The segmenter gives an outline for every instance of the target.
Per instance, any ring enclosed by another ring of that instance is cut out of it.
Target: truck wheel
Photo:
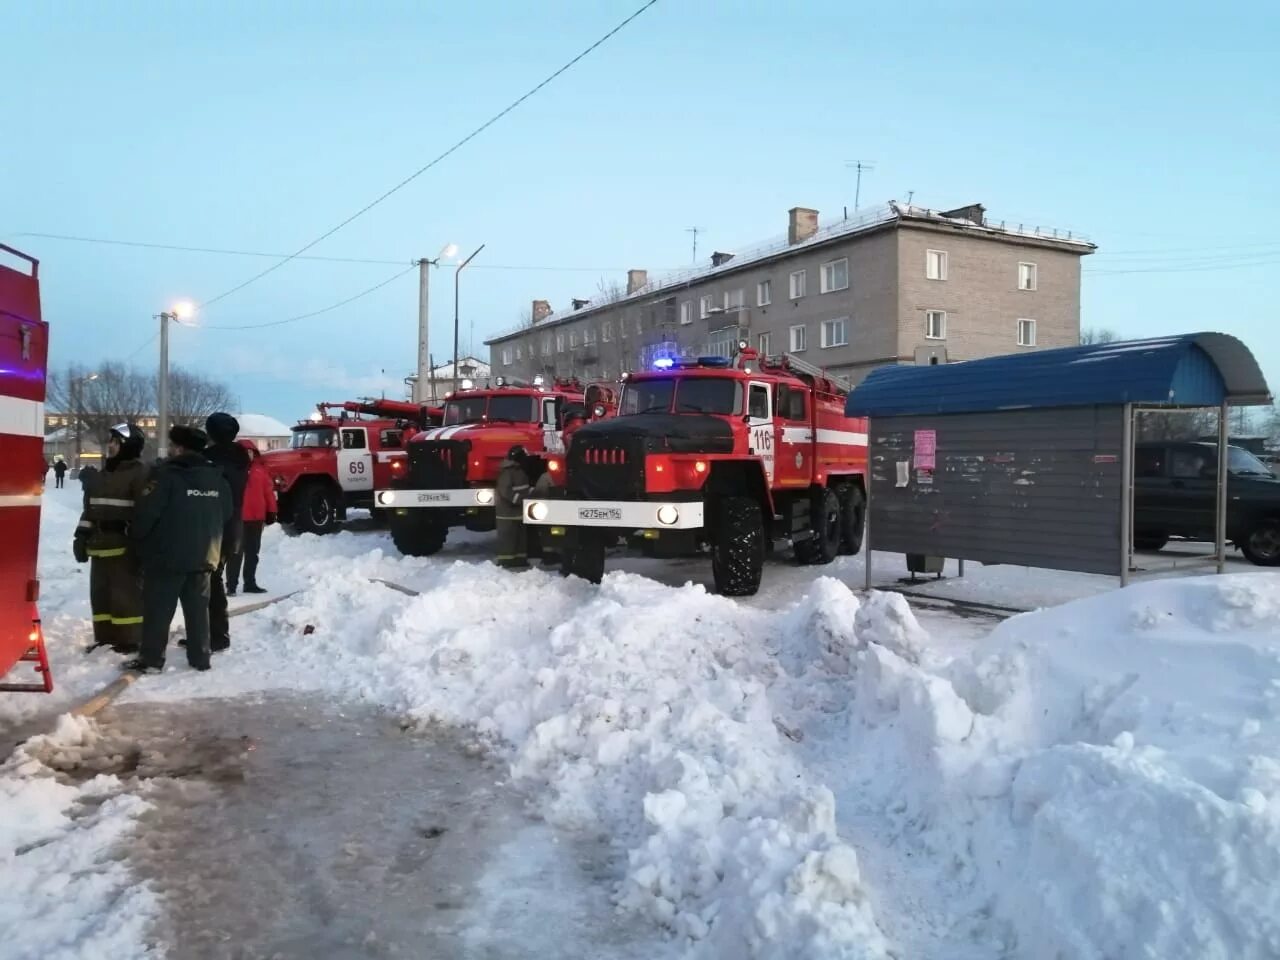
[[[325,534],[335,532],[339,527],[337,496],[333,488],[323,482],[311,482],[296,493],[293,499],[293,525],[298,532],[305,533]]]
[[[866,505],[862,489],[855,484],[846,484],[839,488],[838,494],[842,513],[841,535],[839,551],[840,555],[855,555],[860,552],[864,534]]]
[[[752,498],[743,496],[725,496],[717,502],[714,540],[711,549],[714,585],[718,593],[725,596],[751,596],[758,591],[762,576],[765,552],[765,542],[763,518],[759,502]]]
[[[1140,533],[1135,533],[1133,545],[1135,549],[1146,551],[1158,551],[1162,549],[1167,545],[1169,538],[1167,534],[1148,532],[1142,532]]]
[[[599,584],[604,576],[606,539],[600,532],[589,529],[579,529],[571,544],[567,544],[562,565],[562,572],[576,576],[593,583]]]
[[[1261,566],[1280,566],[1280,520],[1265,520],[1258,523],[1239,546],[1243,554],[1251,563]]]
[[[800,563],[806,565],[825,565],[833,561],[840,551],[843,527],[841,504],[839,498],[831,488],[824,488],[812,495],[811,520],[811,536],[795,543],[795,556]]]
[[[430,556],[440,551],[446,542],[448,531],[447,526],[432,519],[425,510],[410,510],[403,514],[392,514],[389,522],[392,541],[403,555],[418,557]]]

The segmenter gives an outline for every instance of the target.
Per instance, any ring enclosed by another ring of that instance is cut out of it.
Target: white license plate
[[[436,494],[417,494],[417,502],[421,504],[438,503],[448,503],[450,500],[450,494],[446,493],[440,493]]]
[[[583,520],[597,520],[622,521],[622,512],[621,508],[607,508],[579,507],[577,513],[578,519]]]

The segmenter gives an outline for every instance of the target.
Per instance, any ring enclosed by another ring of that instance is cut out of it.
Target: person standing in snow
[[[64,482],[68,467],[64,460],[58,458],[53,467],[55,475],[55,489],[61,489],[64,487]]]
[[[202,430],[178,424],[169,433],[171,456],[155,469],[138,503],[131,531],[143,566],[144,579],[142,640],[139,656],[125,664],[126,669],[152,673],[163,669],[171,622],[180,601],[187,633],[186,652],[189,665],[198,671],[210,668],[210,610],[211,576],[222,566],[221,547],[225,525],[232,517],[234,508],[231,487],[218,468],[203,456],[207,440]]]
[[[531,488],[527,467],[527,453],[522,446],[516,445],[511,448],[500,466],[495,486],[495,515],[498,544],[496,561],[499,566],[511,569],[528,567],[526,539],[526,530],[522,520],[522,505]]]
[[[244,592],[254,594],[267,593],[256,580],[263,526],[275,524],[278,506],[273,484],[265,466],[260,459],[260,452],[253,440],[241,439],[236,442],[250,455],[251,463],[242,507],[243,533],[241,549],[228,557],[226,567],[227,596],[236,595],[242,564],[244,575]]]
[[[136,653],[139,647],[143,620],[142,587],[137,562],[130,545],[129,532],[137,501],[146,486],[149,470],[140,460],[146,438],[137,426],[123,423],[111,428],[107,447],[108,453],[103,472],[94,482],[85,485],[84,509],[74,536],[73,551],[77,562],[90,562],[90,593],[95,646],[109,646],[121,653]]]
[[[251,461],[247,451],[235,442],[239,431],[239,423],[230,413],[215,412],[206,419],[206,432],[210,442],[203,452],[209,462],[220,469],[231,490],[233,511],[224,528],[220,564],[210,585],[210,644],[213,651],[226,650],[230,644],[230,636],[224,575],[224,569],[227,559],[240,551],[243,534],[242,509]]]

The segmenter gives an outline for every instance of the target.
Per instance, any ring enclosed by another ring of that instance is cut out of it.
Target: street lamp
[[[99,374],[95,372],[86,376],[72,380],[71,385],[72,414],[74,418],[75,440],[75,467],[79,470],[82,451],[82,431],[83,415],[82,388],[83,384],[94,381],[99,378]]]
[[[411,397],[415,402],[422,403],[427,399],[424,394],[430,379],[429,318],[429,268],[437,265],[441,259],[451,259],[457,255],[458,247],[455,243],[449,243],[442,247],[436,258],[432,259],[423,258],[417,261],[420,270],[419,283],[419,316],[417,382]]]
[[[481,244],[466,260],[459,263],[455,271],[455,305],[453,339],[453,389],[456,393],[459,388],[459,281],[461,272],[483,249],[486,244]]]
[[[157,446],[163,451],[168,431],[169,399],[168,368],[168,330],[170,321],[190,325],[195,312],[194,306],[188,301],[179,301],[168,311],[162,312],[155,317],[160,321],[160,353],[156,434]]]

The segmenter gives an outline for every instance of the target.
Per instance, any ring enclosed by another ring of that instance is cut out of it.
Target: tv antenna
[[[856,211],[860,205],[860,189],[862,176],[864,172],[871,172],[876,168],[870,163],[859,161],[846,161],[846,167],[856,170],[855,202],[854,206]]]
[[[684,231],[692,234],[692,261],[695,265],[697,261],[697,238],[699,233],[704,231],[704,229],[696,226],[688,228]]]

